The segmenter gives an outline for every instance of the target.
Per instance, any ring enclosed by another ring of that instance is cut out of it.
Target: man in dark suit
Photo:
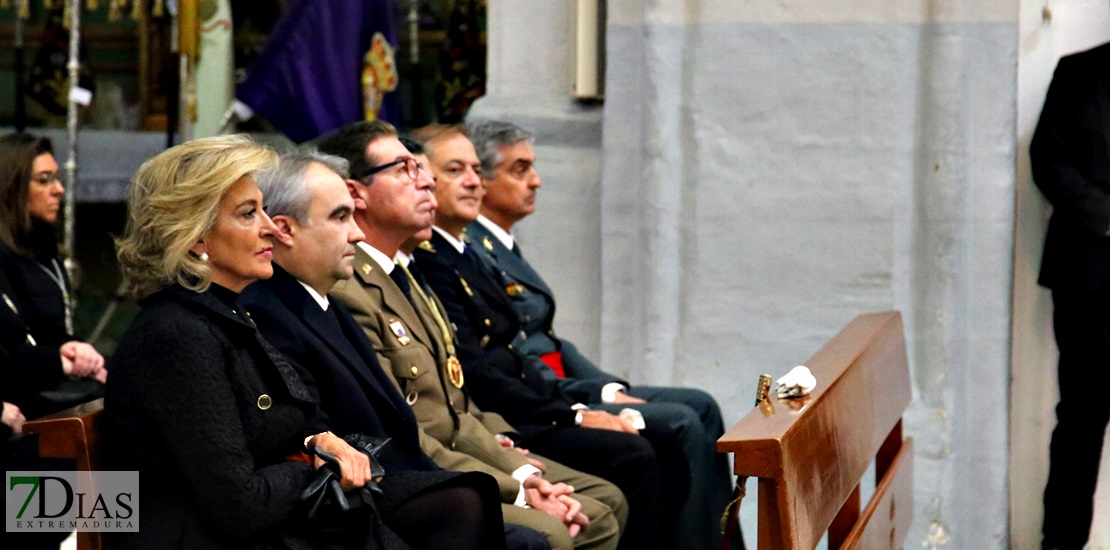
[[[368,340],[348,312],[327,298],[327,293],[339,279],[351,277],[354,244],[364,236],[351,219],[354,208],[343,179],[347,164],[340,158],[311,153],[286,155],[277,169],[260,175],[259,186],[266,196],[267,208],[278,230],[274,236],[274,276],[247,287],[242,299],[265,338],[293,361],[307,385],[316,395],[331,427],[343,434],[361,434],[390,439],[379,456],[384,469],[382,506],[386,523],[412,546],[438,548],[486,538],[494,527],[499,538],[502,525],[499,494],[492,490],[476,504],[471,488],[481,474],[459,474],[442,470],[421,449],[416,421],[407,405],[382,371]],[[505,526],[508,548],[527,549],[550,548],[540,533],[518,526]],[[481,517],[471,515],[465,506],[473,506],[483,513]]]
[[[343,155],[350,161],[353,175],[346,185],[354,201],[356,223],[366,236],[354,252],[354,277],[338,283],[331,294],[347,306],[373,346],[383,370],[411,408],[422,431],[421,448],[439,465],[449,469],[482,471],[494,476],[501,486],[505,521],[542,531],[555,549],[616,547],[627,506],[622,495],[612,484],[539,457],[530,457],[502,444],[497,435],[516,436],[516,431],[497,414],[484,412],[471,402],[457,359],[452,365],[454,336],[449,326],[433,320],[436,305],[415,296],[402,267],[394,262],[402,245],[422,231],[430,231],[435,205],[431,177],[421,171],[415,157],[404,148],[391,125],[379,122],[353,124],[323,138],[318,145],[322,150]],[[583,530],[583,516],[589,517],[589,527]]]
[[[1045,511],[1042,548],[1081,549],[1087,540],[1092,520],[1094,494],[1104,436],[1110,414],[1110,401],[1091,396],[1091,388],[1105,388],[1110,381],[1110,249],[1110,72],[1110,43],[1059,60],[1031,145],[1032,172],[1035,183],[1053,207],[1044,246],[1039,283],[1052,290],[1054,330],[1059,351],[1058,376],[1060,399],[1056,409],[1057,423],[1051,439],[1049,476],[1044,495]]]
[[[615,412],[630,407],[641,412],[647,425],[664,432],[677,434],[690,464],[693,497],[687,501],[680,528],[691,548],[720,547],[719,519],[730,499],[731,483],[727,457],[716,451],[716,441],[725,431],[719,407],[712,397],[701,389],[657,386],[635,386],[598,368],[569,341],[558,337],[553,328],[555,297],[553,291],[523,256],[511,232],[512,226],[536,210],[536,192],[542,183],[534,168],[535,158],[531,133],[509,122],[486,122],[473,127],[470,135],[482,164],[482,175],[486,193],[481,206],[481,216],[466,228],[470,242],[486,270],[500,279],[520,322],[519,334],[513,341],[514,348],[524,354],[532,364],[571,396],[595,409]],[[734,537],[737,545],[742,544],[742,537]]]
[[[673,526],[689,493],[688,464],[668,433],[640,432],[619,416],[603,411],[591,410],[575,402],[514,351],[511,344],[519,325],[501,285],[482,269],[478,261],[460,239],[465,226],[477,217],[482,195],[479,163],[473,147],[460,126],[432,126],[414,132],[415,136],[426,140],[424,144],[436,181],[437,213],[432,240],[415,251],[417,265],[447,310],[448,317],[456,327],[458,354],[475,400],[483,408],[500,413],[523,434],[523,446],[614,482],[629,498],[630,517],[622,545],[633,549],[647,546],[671,547],[675,540]],[[652,462],[642,462],[640,456],[654,454]]]

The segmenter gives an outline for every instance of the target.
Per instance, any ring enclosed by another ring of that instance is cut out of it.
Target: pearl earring
[[[200,261],[205,262],[209,261],[209,256],[206,252],[202,252],[199,257]]]

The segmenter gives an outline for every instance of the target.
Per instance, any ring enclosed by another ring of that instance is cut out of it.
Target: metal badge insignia
[[[263,394],[258,397],[257,402],[257,406],[259,409],[264,411],[269,409],[272,405],[272,400],[270,396],[266,394]]]
[[[484,348],[489,344],[490,340],[490,336],[488,335],[483,335],[480,341],[480,347]]]
[[[428,241],[426,240],[419,243],[417,247],[421,249],[431,253],[436,253],[434,246]]]
[[[524,286],[518,283],[510,283],[512,284],[507,284],[505,288],[507,295],[511,297],[524,292],[525,288]]]
[[[455,356],[449,356],[447,363],[447,374],[453,386],[461,389],[464,384],[464,376],[461,364]]]
[[[491,241],[488,236],[483,236],[482,243],[484,247],[488,250],[492,251],[493,250],[493,246]]]
[[[466,280],[460,277],[460,281],[464,289],[464,290],[468,296],[473,296],[473,293],[468,284]]]
[[[404,326],[399,320],[391,319],[388,324],[391,330],[396,337],[399,343],[403,346],[408,345],[411,341],[410,337],[408,336]]]
[[[369,275],[372,270],[372,266],[368,263],[366,263],[361,266],[361,271],[362,271],[364,275]]]

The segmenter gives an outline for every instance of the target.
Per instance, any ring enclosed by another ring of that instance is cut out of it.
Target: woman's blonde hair
[[[129,294],[136,298],[145,297],[175,282],[197,292],[204,292],[209,286],[209,269],[205,262],[189,252],[190,248],[208,232],[215,223],[223,195],[242,177],[273,168],[278,164],[278,155],[272,150],[255,142],[245,135],[224,135],[194,140],[171,148],[146,161],[135,174],[129,191],[127,223],[123,237],[116,239],[117,254]]]

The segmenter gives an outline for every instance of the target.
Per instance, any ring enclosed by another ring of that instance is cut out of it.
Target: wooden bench
[[[778,399],[773,393],[718,440],[718,451],[735,453],[735,474],[758,477],[758,550],[813,550],[827,530],[829,549],[901,549],[913,516],[912,439],[903,438],[902,415],[912,398],[902,319],[897,311],[858,316],[805,363],[817,379],[817,386],[810,395],[796,399]],[[860,482],[874,460],[877,486],[868,504],[861,510]]]
[[[62,411],[26,422],[23,428],[24,432],[39,434],[39,456],[53,458],[70,458],[76,460],[78,472],[101,470],[99,447],[100,439],[99,434],[103,411],[103,399],[98,399]],[[100,550],[103,546],[103,541],[100,533],[90,532],[79,532],[76,536],[79,550]]]

